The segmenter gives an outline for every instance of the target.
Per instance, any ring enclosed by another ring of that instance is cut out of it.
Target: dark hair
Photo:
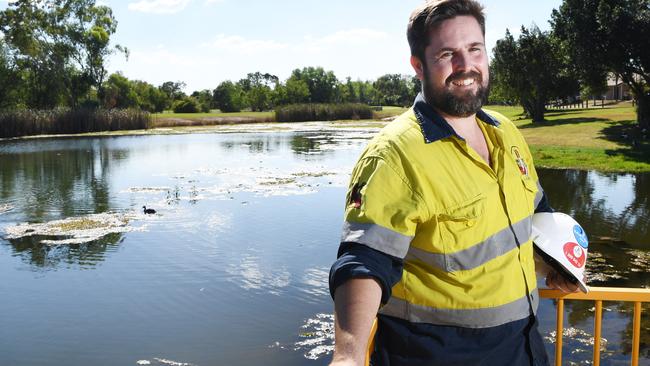
[[[412,55],[424,60],[424,52],[429,43],[429,36],[431,31],[444,21],[459,16],[467,15],[474,17],[480,25],[484,37],[485,34],[485,16],[483,12],[483,6],[475,0],[428,0],[414,11],[410,17],[407,29],[407,37]]]

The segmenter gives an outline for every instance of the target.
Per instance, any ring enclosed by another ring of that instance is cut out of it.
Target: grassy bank
[[[535,123],[522,117],[523,111],[521,107],[511,107],[493,106],[485,107],[506,115],[517,125],[529,144],[534,156],[536,166],[559,168],[592,169],[602,171],[633,172],[650,172],[650,141],[642,136],[637,127],[635,109],[628,103],[621,103],[605,108],[596,108],[549,111],[545,116],[546,120],[542,123]]]
[[[254,123],[274,122],[274,111],[268,111],[266,112],[246,112],[224,113],[220,112],[200,113],[157,113],[152,115],[152,127],[171,127],[194,126],[203,126],[227,124]]]
[[[276,121],[281,122],[295,122],[318,121],[373,119],[373,111],[370,106],[363,104],[356,104],[346,103],[344,104],[295,104],[277,107],[275,111]]]
[[[59,108],[50,110],[6,110],[0,111],[0,138],[7,138],[25,136],[63,134],[74,134],[105,131],[110,131],[144,129],[148,128],[150,124],[150,117],[149,113],[139,110],[70,109],[66,108]]]
[[[152,127],[172,127],[195,126],[203,126],[229,124],[252,123],[259,123],[272,122],[276,121],[275,115],[275,111],[257,112],[243,111],[245,112],[225,113],[220,112],[200,113],[157,113],[152,115]],[[393,117],[402,113],[408,109],[406,108],[389,106],[385,106],[378,110],[373,110],[370,116],[366,115],[367,119],[380,120]],[[352,118],[341,118],[347,120]]]

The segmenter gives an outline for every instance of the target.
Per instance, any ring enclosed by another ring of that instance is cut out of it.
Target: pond
[[[0,141],[0,353],[0,365],[327,365],[332,347],[332,305],[327,286],[328,270],[335,257],[340,235],[345,192],[350,171],[366,141],[377,131],[377,124],[300,123],[227,126],[196,134],[40,139]],[[585,227],[591,239],[588,270],[591,285],[642,287],[650,286],[650,174],[602,174],[594,172],[540,169],[541,180],[555,209],[571,214]],[[566,309],[565,362],[590,365],[593,304],[569,302]],[[605,302],[603,365],[629,363],[631,330],[630,307]],[[550,300],[542,300],[539,318],[551,358],[553,354],[554,306]],[[644,316],[640,364],[650,364],[650,317]],[[143,214],[143,206],[156,210],[155,214]]]

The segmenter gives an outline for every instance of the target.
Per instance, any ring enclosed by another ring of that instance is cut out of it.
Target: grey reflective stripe
[[[354,242],[366,245],[369,247],[398,258],[404,258],[407,252],[413,236],[407,236],[394,231],[375,224],[357,223],[345,221],[343,226],[341,242]]]
[[[380,309],[379,313],[384,315],[391,316],[417,323],[425,323],[448,326],[456,326],[470,328],[484,328],[496,326],[528,317],[531,313],[535,313],[538,305],[538,295],[536,289],[531,294],[509,303],[500,306],[474,309],[448,309],[432,308],[420,305],[415,305],[394,297],[391,298],[387,304]]]
[[[541,201],[544,195],[544,191],[539,181],[537,181],[537,185],[538,191],[535,196],[533,209],[536,209]]]
[[[411,246],[405,259],[411,261],[416,259],[429,265],[447,272],[451,272],[465,270],[470,270],[480,266],[491,260],[509,252],[517,247],[517,239],[521,245],[528,241],[532,233],[532,217],[530,216],[512,225],[516,238],[513,236],[513,232],[509,226],[501,230],[483,241],[464,250],[453,253],[444,254],[438,253],[431,253]]]

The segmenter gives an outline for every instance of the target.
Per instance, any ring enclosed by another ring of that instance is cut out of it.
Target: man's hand
[[[550,289],[554,289],[559,290],[566,293],[579,292],[579,287],[577,283],[574,283],[567,279],[562,275],[555,270],[551,270],[548,274],[546,278],[546,284]]]

